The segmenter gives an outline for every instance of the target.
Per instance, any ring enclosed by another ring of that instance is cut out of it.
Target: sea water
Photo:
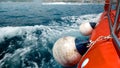
[[[52,50],[52,48],[56,40],[62,37],[67,36],[79,37],[83,38],[87,38],[89,37],[82,36],[79,31],[79,26],[81,23],[94,21],[98,20],[98,18],[103,10],[103,5],[101,4],[44,4],[37,2],[1,2],[0,5],[0,68],[64,68],[66,67],[62,67],[59,63],[57,63],[53,57]],[[70,67],[72,68],[76,68],[76,66],[74,67]]]

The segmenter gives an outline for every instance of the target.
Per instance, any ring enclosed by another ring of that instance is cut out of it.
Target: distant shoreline
[[[0,4],[3,3],[3,4],[8,3],[31,3],[35,4],[48,5],[86,5],[91,4],[96,5],[97,4],[104,5],[104,3],[86,3],[74,2],[15,2],[10,1],[6,2],[0,2]]]
[[[104,3],[104,0],[61,0],[63,1],[59,0],[0,0],[0,2],[38,2],[51,3],[57,3],[55,2],[59,3],[57,2],[62,3],[60,2],[69,3]]]

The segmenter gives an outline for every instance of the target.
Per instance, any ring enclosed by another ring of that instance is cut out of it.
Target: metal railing
[[[116,50],[119,57],[120,59],[120,41],[117,36],[116,33],[117,31],[120,31],[116,29],[120,29],[119,27],[120,27],[119,17],[120,15],[120,0],[118,0],[118,5],[116,9],[116,12],[114,21],[112,22],[111,16],[110,15],[112,3],[112,0],[110,2],[108,13],[108,17],[109,25],[112,38],[113,36],[113,40],[115,44],[116,45],[114,45]],[[113,24],[113,22],[114,22],[114,23]],[[119,33],[120,32],[118,32],[118,33]]]

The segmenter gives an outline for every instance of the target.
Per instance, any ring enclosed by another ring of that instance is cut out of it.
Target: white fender
[[[86,36],[91,34],[93,30],[96,25],[96,23],[94,22],[89,22],[91,23],[87,22],[86,23],[82,23],[79,28],[81,34]]]
[[[53,47],[53,55],[56,61],[60,63],[61,65],[66,66],[74,66],[75,65],[80,61],[81,57],[81,56],[77,50],[75,44],[75,38],[73,37],[67,36],[69,37],[65,37],[58,39],[60,40],[57,40]]]

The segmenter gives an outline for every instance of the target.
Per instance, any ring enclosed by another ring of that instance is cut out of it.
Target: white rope
[[[100,36],[94,41],[90,40],[90,44],[86,47],[91,47],[99,41],[106,40],[108,40],[113,37],[109,36],[111,35],[107,36]]]

